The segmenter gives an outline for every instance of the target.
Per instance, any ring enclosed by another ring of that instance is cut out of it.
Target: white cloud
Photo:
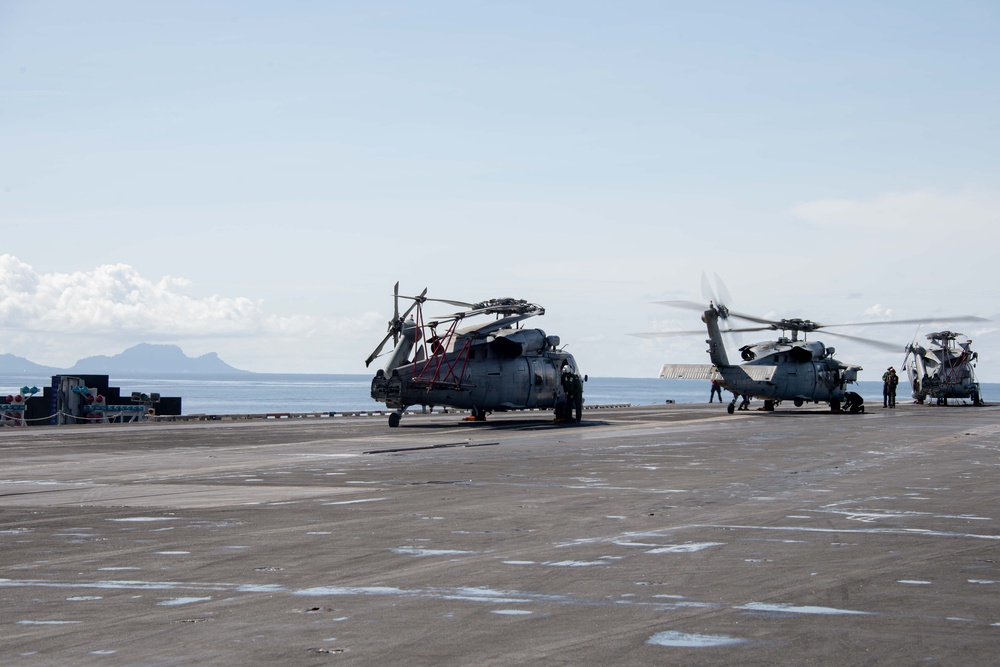
[[[165,342],[179,344],[190,355],[213,351],[237,367],[262,371],[334,372],[332,362],[349,363],[350,357],[363,358],[360,349],[384,328],[384,317],[371,312],[338,319],[309,316],[278,316],[267,313],[262,300],[214,295],[196,299],[185,292],[192,286],[186,279],[167,276],[157,281],[146,278],[128,264],[104,265],[90,270],[67,273],[39,273],[12,255],[0,255],[0,352],[9,352],[46,365],[68,365],[83,357],[101,353],[116,353],[139,342]],[[277,364],[275,368],[260,368],[262,363]]]
[[[951,235],[965,231],[995,230],[1000,224],[1000,197],[991,192],[969,188],[961,191],[948,193],[934,190],[918,190],[907,192],[890,192],[868,199],[827,199],[803,203],[791,208],[793,216],[815,224],[836,226],[847,225],[873,230]]]
[[[235,335],[262,331],[272,327],[280,328],[284,323],[270,321],[258,303],[246,298],[227,298],[214,295],[200,300],[181,293],[186,281],[167,277],[157,283],[144,278],[133,268],[124,264],[100,266],[93,270],[70,273],[39,274],[30,266],[7,254],[0,258],[0,315],[6,329],[19,328],[27,330],[100,333],[127,331],[169,330],[176,336],[211,333]]]
[[[875,317],[887,319],[891,319],[893,314],[892,308],[885,307],[881,304],[876,304],[864,310],[864,317]]]

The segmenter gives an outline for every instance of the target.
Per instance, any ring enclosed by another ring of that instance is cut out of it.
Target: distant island
[[[252,375],[251,371],[240,370],[224,363],[215,352],[195,357],[189,357],[176,345],[142,343],[127,349],[121,353],[113,356],[100,355],[83,358],[70,368],[59,368],[40,365],[22,357],[8,353],[0,354],[0,374],[15,375],[36,375],[47,376],[61,374],[82,374],[118,375],[147,374],[159,376],[188,375]]]

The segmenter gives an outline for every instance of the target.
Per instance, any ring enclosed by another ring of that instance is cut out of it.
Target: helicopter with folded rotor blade
[[[396,410],[389,415],[389,427],[397,427],[406,408],[417,405],[428,407],[442,406],[471,410],[470,421],[484,421],[487,413],[523,409],[554,409],[557,422],[579,421],[583,400],[583,383],[587,378],[579,375],[575,359],[561,347],[559,337],[547,335],[542,329],[520,327],[520,323],[530,317],[544,315],[544,307],[521,300],[509,298],[492,299],[476,303],[426,297],[426,288],[417,296],[400,296],[398,281],[394,288],[394,311],[386,335],[366,360],[366,366],[376,359],[391,338],[394,345],[384,369],[378,370],[371,384],[371,398]],[[465,309],[448,315],[426,319],[422,309],[426,302],[438,302],[458,306]],[[400,299],[413,302],[400,314]],[[488,316],[485,322],[468,324],[469,319]]]
[[[933,397],[938,405],[947,405],[949,399],[971,399],[973,405],[979,406],[983,404],[980,388],[975,372],[978,353],[971,349],[972,341],[962,334],[949,331],[942,331],[926,334],[929,344],[925,347],[914,342],[907,345],[902,369],[907,373],[912,389],[912,397],[920,404]]]
[[[835,349],[817,340],[807,340],[809,334],[824,328],[826,334],[877,348],[884,351],[898,352],[901,346],[877,340],[827,331],[831,327],[863,326],[893,324],[906,324],[947,321],[985,321],[981,318],[970,316],[941,317],[846,324],[824,324],[802,319],[769,319],[731,311],[713,291],[708,305],[691,301],[669,301],[657,302],[665,305],[702,311],[702,319],[707,329],[711,364],[663,364],[659,378],[709,379],[720,381],[724,389],[733,393],[733,399],[726,408],[730,414],[735,413],[737,397],[744,397],[740,409],[745,411],[751,398],[764,399],[763,410],[772,411],[781,401],[790,400],[798,407],[806,403],[828,403],[832,412],[864,413],[863,398],[847,386],[856,382],[862,366],[846,363],[834,358]],[[739,347],[742,363],[730,363],[719,322],[729,325],[730,317],[758,324],[754,327],[727,328],[727,333],[770,331],[781,331],[777,340],[760,342]],[[646,338],[703,334],[703,331],[669,331],[634,334]],[[703,290],[710,291],[707,281],[703,276]],[[718,280],[719,290],[728,298],[728,294]]]

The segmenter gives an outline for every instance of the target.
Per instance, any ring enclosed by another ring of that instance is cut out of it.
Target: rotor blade
[[[394,286],[394,298],[393,302],[394,312],[392,323],[390,325],[390,332],[394,341],[394,345],[398,345],[399,340],[398,335],[398,323],[400,322],[398,305],[399,301],[399,296],[398,292],[399,286],[399,281],[397,281]]]
[[[686,300],[671,300],[667,301],[657,301],[653,303],[692,310],[703,311],[708,309],[707,304]],[[779,322],[755,316],[728,310],[729,316],[771,326],[772,328],[781,326]]]
[[[707,310],[708,306],[704,303],[684,300],[671,300],[669,301],[657,301],[653,303],[692,310],[703,311]]]
[[[707,330],[692,330],[690,331],[670,331],[660,332],[630,333],[626,335],[644,338],[651,338],[668,337],[690,335],[707,335]],[[772,330],[772,327],[755,327],[751,328],[736,328],[724,331],[721,333],[730,333],[755,332]]]
[[[906,353],[903,361],[900,368],[905,368],[907,362],[911,354],[916,355],[915,348],[917,344],[917,336],[919,332],[921,324],[920,326],[919,323],[914,332],[912,340],[906,345],[905,349]]]
[[[482,337],[494,331],[509,327],[512,324],[534,316],[534,313],[522,313],[503,317],[494,321],[462,329],[458,332],[464,334],[474,333],[478,337]]]
[[[396,321],[399,319],[398,301],[399,297],[399,282],[397,281],[394,286],[394,311],[393,320]]]
[[[713,273],[715,280],[717,295],[717,302],[728,307],[732,301],[732,297],[718,273]]]
[[[403,297],[401,298],[411,299],[414,301],[407,310],[403,314],[401,318],[397,318],[397,322],[400,319],[404,320],[412,311],[418,304],[425,300],[424,297],[428,289],[425,287],[418,297]]]
[[[443,301],[451,303],[455,303],[442,299],[437,299],[433,298],[425,297],[427,287],[421,294],[416,296],[400,295],[400,298],[408,300],[416,301],[421,303],[429,301]]]
[[[882,341],[832,332],[824,332],[824,335],[828,335],[846,339],[873,347],[888,352],[899,352],[901,348],[898,344],[893,344]]]
[[[707,273],[703,271],[701,277],[701,290],[704,298],[711,301],[718,306],[726,306],[727,308],[732,301],[731,295],[724,282],[717,272],[712,273],[713,280],[710,280]]]
[[[706,330],[693,330],[689,331],[674,331],[656,332],[634,333],[630,333],[626,335],[643,338],[655,338],[681,336],[692,335],[707,335]]]
[[[375,349],[369,356],[365,361],[366,367],[369,366],[372,361],[379,356],[384,346],[390,338],[394,336],[395,331],[390,331],[382,340]]]
[[[990,321],[989,319],[975,316],[965,316],[945,317],[938,317],[918,318],[902,320],[876,321],[840,324],[820,325],[824,328],[848,326],[859,326],[900,324],[920,324],[936,322],[986,322]]]
[[[742,313],[735,312],[731,310],[729,312],[729,316],[761,324],[769,325],[773,329],[781,328],[781,322],[767,319]]]
[[[707,304],[686,300],[672,300],[668,301],[658,301],[653,303],[692,310],[703,311],[708,309]],[[780,328],[780,322],[779,322],[729,310],[728,312],[730,317],[734,317],[761,324],[768,325],[772,329]]]
[[[445,303],[456,306],[468,308],[472,308],[474,304],[466,302],[455,300],[444,299],[430,298],[426,298],[425,301],[431,301]]]
[[[707,301],[711,301],[715,304],[719,301],[715,292],[712,288],[708,278],[707,273],[703,271],[701,275],[701,291],[703,298]]]
[[[726,309],[727,316],[724,320],[725,326],[722,333],[732,333],[740,330],[733,328],[729,318],[735,314],[728,308],[732,302],[732,297],[725,283],[719,274],[713,272],[718,298],[717,303],[721,303]],[[737,347],[742,348],[743,344],[742,336],[738,334],[731,338]],[[736,317],[740,319],[748,319],[745,317],[740,317],[740,313],[735,313]]]
[[[764,326],[760,327],[747,327],[727,329],[722,331],[722,333],[735,333],[750,332],[771,331],[775,330],[773,326]]]
[[[474,304],[466,302],[455,300],[425,297],[426,291],[426,287],[423,293],[416,297],[403,295],[401,298],[413,300],[421,303],[430,301],[431,302],[438,302],[445,303],[461,307],[472,308]]]
[[[461,319],[487,313],[495,312],[494,308],[490,306],[469,310],[450,314],[438,317],[437,319],[447,320],[450,319]]]

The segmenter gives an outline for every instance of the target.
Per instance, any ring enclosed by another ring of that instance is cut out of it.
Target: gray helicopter
[[[721,381],[723,388],[735,394],[727,409],[731,415],[736,409],[737,396],[744,397],[740,409],[746,410],[751,398],[764,399],[763,410],[770,411],[783,400],[791,400],[797,408],[808,402],[829,404],[832,412],[864,413],[863,398],[856,392],[848,389],[848,385],[856,383],[861,366],[844,363],[834,357],[835,349],[817,341],[806,340],[808,333],[835,326],[864,326],[882,324],[907,324],[941,320],[946,318],[904,320],[828,325],[800,319],[772,320],[730,311],[726,306],[711,301],[701,316],[708,330],[709,355],[713,364],[663,364],[660,373],[661,378],[709,379]],[[777,340],[742,346],[739,350],[743,364],[730,364],[719,324],[731,317],[749,321],[763,326],[744,328],[730,328],[727,332],[782,331]],[[899,346],[876,340],[826,331],[827,334],[872,346],[885,351],[899,351]],[[658,303],[702,311],[704,305],[688,301],[667,301]],[[632,334],[642,337],[654,337],[699,334],[699,331]],[[982,318],[954,317],[949,321],[978,320]]]
[[[927,348],[914,342],[906,346],[906,353],[902,367],[906,371],[912,387],[912,396],[921,405],[928,398],[936,399],[937,405],[948,405],[948,399],[970,399],[975,406],[982,405],[980,386],[975,373],[975,366],[979,354],[971,349],[972,341],[961,334],[949,331],[941,331],[925,335],[930,342]]]
[[[389,339],[395,344],[384,369],[377,371],[371,385],[371,397],[395,410],[389,417],[389,427],[397,427],[406,408],[416,405],[427,407],[444,406],[470,410],[469,421],[484,421],[487,413],[523,409],[554,409],[557,422],[579,421],[583,400],[582,383],[588,378],[579,376],[576,360],[560,347],[560,337],[547,335],[543,330],[522,328],[516,325],[528,318],[546,313],[541,306],[522,300],[503,298],[474,303],[426,297],[426,288],[416,297],[399,296],[397,282],[394,289],[394,312],[387,334],[366,360],[366,366],[379,356]],[[425,321],[422,305],[429,301],[461,306],[465,310]],[[484,323],[466,325],[467,320],[481,316],[493,316]],[[412,304],[400,315],[399,299],[411,300]]]

